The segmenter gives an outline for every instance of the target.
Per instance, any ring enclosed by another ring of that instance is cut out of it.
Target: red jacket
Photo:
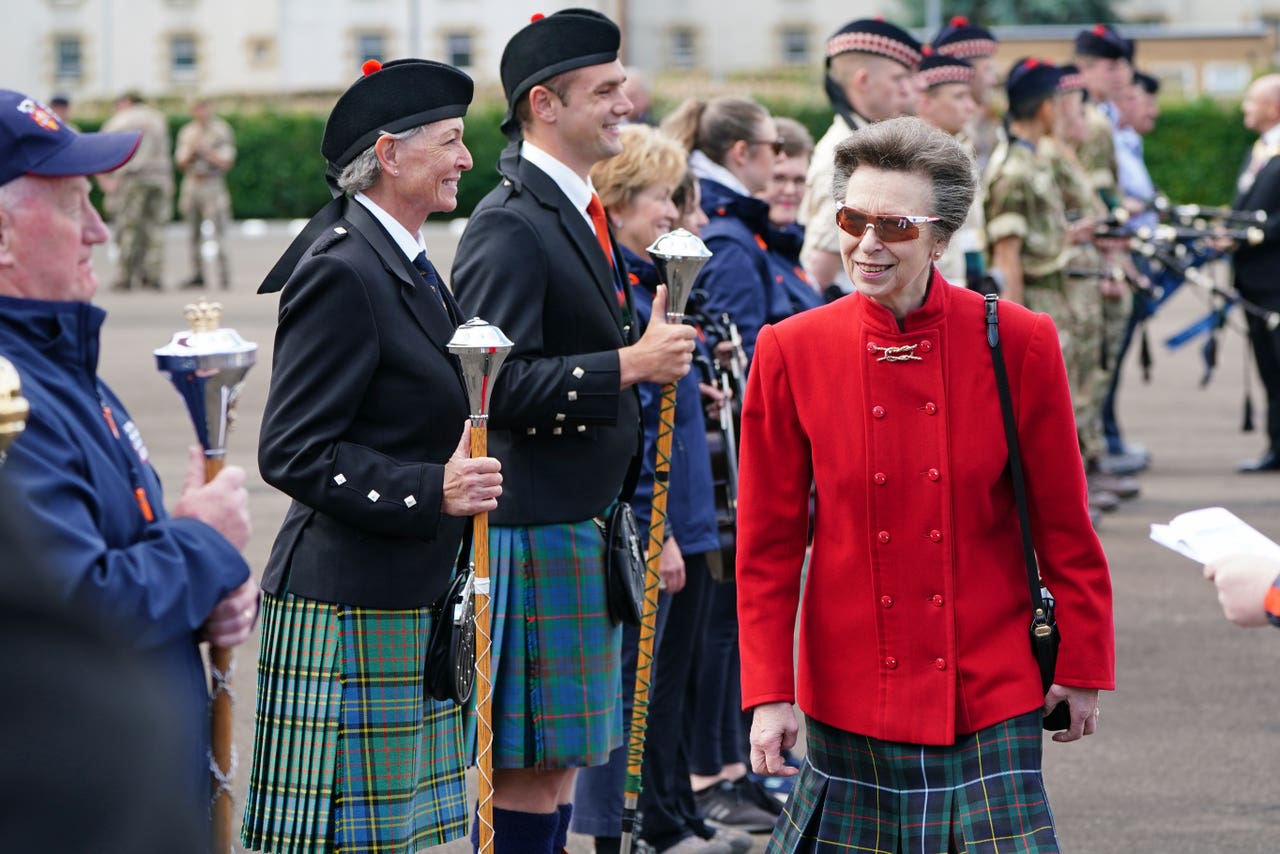
[[[899,743],[940,744],[1043,705],[1043,694],[1029,640],[1030,600],[999,404],[980,294],[949,286],[935,273],[925,304],[899,324],[888,310],[857,293],[763,329],[758,340],[743,409],[737,563],[743,708],[774,701],[796,701],[807,715],[845,730]],[[1114,645],[1110,578],[1104,553],[1089,521],[1085,481],[1058,334],[1049,316],[1001,302],[1000,327],[1026,474],[1032,529],[1043,579],[1056,598],[1062,641],[1055,680],[1067,686],[1114,689]],[[802,601],[800,596],[811,480],[816,484],[815,537]],[[797,609],[800,617],[798,673],[792,667]]]

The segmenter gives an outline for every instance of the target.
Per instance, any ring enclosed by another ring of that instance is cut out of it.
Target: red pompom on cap
[[[927,57],[928,56],[932,56],[934,52],[933,46],[926,44],[921,49],[923,55]]]
[[[1032,69],[1040,65],[1040,60],[1033,57],[1026,60],[1023,65],[1024,69]]]
[[[530,23],[533,23],[542,20],[546,17],[544,13],[534,13],[530,19]]]
[[[961,27],[969,25],[969,20],[964,16],[954,16],[949,22],[952,27]]]
[[[382,69],[382,63],[376,59],[368,59],[363,63],[361,67],[363,75],[366,76],[370,75]]]
[[[1102,24],[1097,24],[1093,29],[1093,33],[1098,36],[1105,36],[1107,32],[1106,26]]]

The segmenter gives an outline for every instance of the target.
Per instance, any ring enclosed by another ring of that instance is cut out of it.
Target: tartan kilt
[[[1041,713],[1039,709],[959,738],[953,746],[927,746],[883,741],[837,729],[810,718],[805,719],[808,753],[792,793],[768,843],[767,852],[813,852],[837,850],[875,854],[947,854],[950,850],[959,854],[1048,854],[1059,850],[1041,773],[1042,738]]]
[[[621,712],[621,627],[613,624],[607,612],[603,564],[603,538],[594,520],[582,522],[524,527],[490,527],[492,639],[494,767],[560,769],[606,764],[611,750],[622,744],[624,729]]]
[[[423,667],[431,623],[430,610],[377,610],[264,594],[253,755],[241,837],[247,848],[272,852],[363,852],[409,854],[462,837],[467,830],[463,711],[453,704],[423,697]]]

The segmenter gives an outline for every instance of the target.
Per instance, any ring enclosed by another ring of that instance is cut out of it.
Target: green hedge
[[[224,115],[236,132],[239,152],[236,167],[228,174],[234,217],[278,219],[308,217],[329,199],[319,147],[325,116],[302,112],[258,111]],[[1176,203],[1230,205],[1238,167],[1254,136],[1243,127],[1240,106],[1201,101],[1164,106],[1156,129],[1146,140],[1147,161],[1156,185]],[[490,101],[474,105],[466,119],[466,141],[476,165],[462,177],[456,216],[467,216],[497,181],[496,160],[506,142],[499,128],[505,105]],[[832,113],[825,104],[762,98],[772,112],[798,119],[817,139],[828,129]],[[175,135],[186,117],[170,117],[171,132]],[[81,122],[83,130],[95,130],[99,123]]]

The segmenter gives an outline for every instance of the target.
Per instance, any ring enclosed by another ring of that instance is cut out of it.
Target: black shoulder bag
[[[604,562],[607,610],[613,623],[640,626],[644,598],[646,561],[636,518],[629,502],[639,478],[639,451],[629,467],[619,498],[601,520],[597,520],[604,537]]]
[[[440,702],[450,700],[464,707],[472,697],[475,674],[476,629],[474,615],[474,565],[471,559],[472,521],[467,521],[453,578],[444,594],[432,606],[432,624],[424,666],[424,691]]]
[[[1018,511],[1026,570],[1033,610],[1030,632],[1031,646],[1039,667],[1043,691],[1047,692],[1053,683],[1060,636],[1054,613],[1055,603],[1049,591],[1041,583],[1031,533],[1025,485],[1006,369],[999,338],[997,295],[985,295],[987,340],[990,348],[1000,400],[1008,449],[1013,488]],[[1070,705],[1063,700],[1043,720],[1043,729],[1053,731],[1069,729],[1070,724]]]

